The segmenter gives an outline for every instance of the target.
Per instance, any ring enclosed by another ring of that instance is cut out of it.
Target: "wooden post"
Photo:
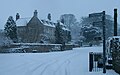
[[[92,72],[93,66],[93,52],[90,52],[89,55],[89,71]]]

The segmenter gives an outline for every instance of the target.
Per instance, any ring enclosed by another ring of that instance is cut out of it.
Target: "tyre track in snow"
[[[76,52],[75,53],[70,53],[69,55],[66,55],[59,59],[58,61],[55,62],[48,65],[47,64],[43,71],[40,73],[40,75],[46,75],[50,73],[50,75],[56,75],[56,74],[59,70],[61,67],[65,67],[65,74],[64,75],[68,74],[67,75],[71,75],[69,74],[70,73],[67,68],[70,62],[70,60],[69,59],[73,58],[74,56],[77,56],[79,53],[76,53]],[[52,69],[52,66],[55,66],[56,68],[52,70],[51,70]],[[66,58],[63,60],[63,58]],[[62,60],[59,60],[62,59]],[[64,65],[64,64],[66,64]],[[67,57],[67,58],[66,57]],[[62,62],[61,61],[62,61]],[[66,65],[66,66],[65,66]],[[50,70],[51,70],[51,71]]]
[[[45,56],[40,57],[39,61],[38,59],[30,58],[29,56],[25,57],[24,59],[27,59],[30,62],[22,64],[20,66],[16,66],[16,69],[19,69],[20,70],[20,69],[23,69],[26,68],[27,72],[24,75],[32,75],[32,72],[33,72],[43,65],[52,60],[48,60],[48,58],[45,57]],[[45,61],[44,63],[38,63],[44,59],[46,59],[47,61]],[[56,57],[53,55],[52,58]],[[31,67],[34,67],[32,70]],[[24,56],[23,54],[22,56]],[[60,55],[61,57],[62,55]],[[32,60],[30,61],[30,60]],[[25,65],[23,66],[23,65]],[[17,67],[19,67],[17,68]],[[32,62],[31,62],[32,61]],[[36,65],[37,64],[37,65]],[[35,67],[34,66],[35,66]],[[13,67],[14,68],[14,67]]]
[[[39,69],[43,67],[45,67],[45,68],[43,68],[43,71],[42,70],[40,75],[43,73],[46,68],[51,65],[57,62],[57,60],[53,60],[53,59],[56,59],[60,57],[65,56],[64,54],[57,55],[57,57],[56,56],[54,57],[54,56],[52,56],[52,59],[48,60],[48,58],[44,57],[38,61],[37,59],[37,62],[40,62],[40,60],[42,61],[42,59],[46,59],[47,61],[45,61],[41,63],[36,65],[36,63],[35,63],[36,67],[33,68],[33,69],[29,69],[28,72],[25,75],[33,75],[34,72]],[[72,54],[72,53],[69,53],[69,54]],[[33,58],[32,60],[34,60]],[[32,66],[34,66],[33,64]],[[31,58],[28,58],[31,59]],[[36,61],[36,60],[35,61]]]
[[[29,71],[27,71],[25,75],[36,75],[34,73],[39,70],[39,73],[40,71],[42,72],[41,70],[42,68],[44,69],[43,67],[47,67],[46,65],[49,65],[56,62],[56,61],[53,61],[54,62],[48,63],[48,61],[46,62],[41,63],[32,69],[31,69]],[[40,69],[40,70],[39,69]],[[40,75],[41,75],[41,74]]]
[[[39,61],[31,59],[33,60],[32,62],[29,61],[31,60],[30,58],[27,57],[24,57],[24,55],[22,54],[22,58],[21,58],[21,54],[19,55],[20,56],[20,60],[22,60],[23,58],[26,59],[26,61],[22,63],[20,63],[17,61],[15,63],[11,63],[10,64],[8,63],[8,65],[5,66],[0,66],[0,67],[3,67],[2,69],[0,70],[0,72],[8,72],[9,73],[9,72],[12,72],[14,68],[15,69],[14,71],[18,72],[17,71],[19,72],[21,69],[24,69],[26,70],[29,69],[29,68],[31,65],[37,64],[35,62],[39,62]],[[7,67],[7,69],[6,68],[4,69],[4,67]],[[39,67],[40,64],[36,68]],[[29,74],[25,74],[25,75],[29,75]],[[42,58],[45,59],[42,57]],[[34,61],[34,62],[33,62]],[[26,69],[25,68],[26,68]]]
[[[69,59],[66,63],[65,68],[65,75],[70,75],[69,64],[70,64],[70,60]]]
[[[53,65],[57,63],[58,61],[59,63],[59,61],[55,59],[61,58],[59,60],[73,55],[77,53],[76,52],[70,51],[70,52],[63,54],[65,53],[61,53],[56,56],[56,53],[55,56],[53,55],[51,60],[48,60],[48,58],[44,57],[40,58],[40,60],[39,60],[32,58],[28,57],[30,56],[24,57],[24,55],[19,55],[23,57],[19,59],[22,61],[23,58],[28,60],[25,60],[25,63],[23,60],[23,63],[19,63],[17,60],[18,63],[13,66],[8,67],[10,66],[8,66],[7,70],[1,70],[3,71],[7,71],[8,73],[12,71],[14,75],[14,71],[17,72],[18,72],[23,69],[25,69],[24,72],[24,74],[22,72],[22,75],[32,75],[34,75],[32,74],[37,75],[35,74],[34,73],[37,71],[35,70],[41,70],[40,73],[41,71],[40,75],[44,75],[44,73],[47,69],[48,68]],[[66,58],[65,60],[60,60],[63,62],[61,64],[57,64],[60,65],[58,68],[63,64],[67,63],[66,62]],[[42,60],[44,59],[48,61],[44,61],[44,63]],[[40,61],[42,61],[42,62],[41,64]],[[16,69],[13,71],[11,70]],[[42,67],[42,71],[41,69]],[[68,55],[65,55],[66,54]]]
[[[65,62],[58,66],[58,69],[57,67],[56,71],[53,72],[53,75],[70,75],[69,64],[70,64],[70,60],[66,60]],[[61,72],[63,74],[58,73]],[[61,69],[62,71],[63,72],[60,71]]]
[[[64,61],[64,62],[60,64],[56,70],[56,72],[55,70],[53,75],[57,75],[57,74],[61,68],[63,68],[65,73],[62,75],[70,75],[69,64],[71,63],[70,59],[80,54],[78,52],[77,54],[72,56]],[[59,75],[59,74],[58,73],[58,75]]]

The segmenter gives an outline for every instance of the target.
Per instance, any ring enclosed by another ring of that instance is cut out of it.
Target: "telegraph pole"
[[[114,36],[117,36],[117,9],[114,9]]]
[[[105,46],[106,42],[105,32],[106,32],[105,28],[106,30],[105,25],[105,11],[101,12],[103,13],[102,18],[103,30],[103,73],[106,73],[106,64],[105,66],[106,60],[106,44]]]

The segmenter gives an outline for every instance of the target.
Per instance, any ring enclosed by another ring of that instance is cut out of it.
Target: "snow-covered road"
[[[102,51],[102,47],[87,47],[83,48],[76,48],[72,50],[59,52],[40,53],[26,53],[28,54],[22,53],[18,53],[4,54],[0,54],[0,75],[102,75],[102,74],[105,75],[105,74],[102,73],[102,70],[98,72],[94,72],[90,73],[88,69],[89,68],[88,64],[89,64],[88,60],[88,56],[89,52],[93,51],[95,52],[99,51],[100,52]],[[114,71],[110,70],[111,71],[107,71],[106,75],[117,75]]]

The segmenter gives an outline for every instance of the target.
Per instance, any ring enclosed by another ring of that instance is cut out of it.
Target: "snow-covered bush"
[[[3,30],[0,30],[0,47],[5,46],[9,46],[12,42],[12,40],[11,39],[6,37]]]
[[[113,42],[112,55],[112,57],[113,61],[112,59],[113,68],[116,72],[120,74],[120,42],[118,38],[116,39],[114,39]]]

